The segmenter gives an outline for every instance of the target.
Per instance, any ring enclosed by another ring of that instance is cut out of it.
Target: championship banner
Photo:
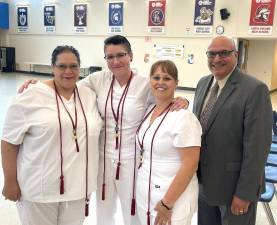
[[[28,7],[18,7],[17,10],[17,18],[18,32],[21,33],[28,32]]]
[[[212,34],[213,20],[214,10],[215,0],[196,0],[195,3],[194,25],[194,33],[197,34],[209,35]]]
[[[74,23],[75,33],[86,33],[87,31],[87,4],[75,4],[74,7]]]
[[[109,33],[122,33],[123,31],[123,13],[124,3],[122,2],[112,2],[114,3],[109,3]]]
[[[158,1],[149,1],[149,5],[148,22],[148,31],[151,33],[164,33],[165,31],[165,12],[166,0],[162,0]]]
[[[44,6],[44,11],[43,9],[44,15],[44,24],[45,32],[50,33],[54,33],[55,31],[55,6],[53,5],[51,6]]]
[[[274,15],[275,4],[275,0],[252,0],[251,10],[249,26],[249,34],[258,35],[272,35],[272,30]]]

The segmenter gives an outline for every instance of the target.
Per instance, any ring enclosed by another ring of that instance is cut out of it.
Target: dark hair
[[[109,37],[105,39],[104,44],[104,52],[106,48],[109,45],[123,45],[127,52],[130,53],[132,52],[130,43],[126,37],[119,35],[116,35]]]
[[[150,72],[150,76],[152,76],[158,68],[161,68],[162,72],[163,72],[167,73],[173,77],[175,81],[178,81],[178,70],[175,64],[170,60],[158,60],[160,61],[156,61],[151,67]]]
[[[54,50],[53,49],[51,61],[52,65],[55,65],[57,60],[57,56],[60,54],[67,52],[72,53],[76,56],[79,66],[80,64],[80,57],[79,52],[72,46],[65,45],[61,46],[57,46]]]

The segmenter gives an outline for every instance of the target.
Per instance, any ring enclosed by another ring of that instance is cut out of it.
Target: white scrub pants
[[[25,201],[21,201],[17,202],[17,208],[21,224],[22,225],[78,225],[82,225],[84,221],[85,217],[85,199],[80,200],[52,203],[41,203]]]
[[[194,213],[194,212],[190,213],[185,217],[185,218],[177,220],[173,218],[174,216],[174,215],[172,216],[171,225],[191,225],[191,220]],[[138,206],[137,207],[137,212],[140,222],[141,225],[147,225],[147,211]],[[155,216],[151,214],[150,219],[151,223],[149,224],[154,225],[155,220]],[[167,225],[169,224],[164,224]]]
[[[124,225],[139,225],[137,214],[137,212],[135,216],[131,216],[131,205],[133,185],[133,179],[134,159],[122,160],[121,161],[119,180],[115,180],[117,164],[117,160],[106,158],[105,194],[105,201],[102,200],[102,186],[104,161],[103,157],[100,157],[99,167],[98,184],[98,188],[96,194],[96,205],[97,225],[115,225],[115,215],[117,203],[117,198],[119,197],[123,217]]]

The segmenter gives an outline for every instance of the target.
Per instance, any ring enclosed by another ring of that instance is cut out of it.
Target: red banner
[[[250,26],[272,26],[273,24],[274,14],[275,4],[275,0],[252,0],[251,10],[250,19]]]
[[[164,26],[165,24],[165,10],[166,0],[162,0],[158,1],[149,1],[149,7],[148,26]]]

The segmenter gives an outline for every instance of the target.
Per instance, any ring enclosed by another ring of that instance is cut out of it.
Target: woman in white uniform
[[[98,139],[102,125],[102,121],[97,108],[95,95],[89,88],[76,86],[80,71],[80,59],[78,51],[70,46],[59,46],[52,52],[52,64],[54,79],[31,85],[25,92],[17,96],[8,109],[4,125],[1,145],[3,170],[5,179],[3,193],[6,199],[17,202],[17,207],[20,219],[22,225],[81,225],[89,212],[89,198],[91,193],[96,190],[97,184],[98,158]]]
[[[107,38],[104,42],[104,51],[107,64],[109,70],[96,72],[81,81],[79,85],[84,85],[92,89],[96,94],[99,111],[104,121],[104,127],[100,136],[100,154],[98,184],[98,189],[96,194],[97,202],[97,225],[115,225],[115,215],[118,197],[120,201],[123,219],[125,225],[133,225],[138,224],[137,218],[130,216],[135,213],[133,203],[133,213],[131,211],[131,202],[134,195],[133,189],[134,185],[134,160],[135,152],[134,148],[135,132],[149,104],[148,99],[150,95],[149,82],[149,78],[140,76],[131,70],[130,66],[133,56],[130,43],[125,37],[118,35]]]
[[[138,172],[136,194],[137,205],[139,218],[142,225],[163,225],[167,224],[172,225],[190,225],[192,216],[197,209],[198,189],[198,183],[196,173],[198,164],[201,141],[201,127],[197,119],[192,112],[183,109],[179,111],[172,112],[169,110],[171,105],[178,79],[178,72],[174,63],[168,60],[161,60],[153,64],[151,68],[150,75],[151,90],[155,99],[155,104],[149,107],[145,116],[137,131],[137,136],[136,141],[141,153],[141,160]]]

